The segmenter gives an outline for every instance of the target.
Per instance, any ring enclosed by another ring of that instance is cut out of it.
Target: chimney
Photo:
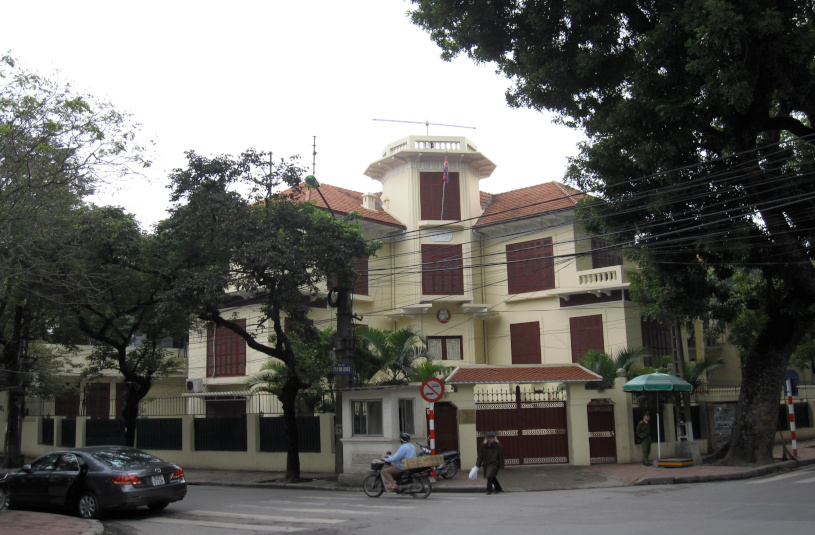
[[[362,195],[362,206],[366,209],[373,211],[377,211],[376,204],[376,195],[373,193],[366,193]]]

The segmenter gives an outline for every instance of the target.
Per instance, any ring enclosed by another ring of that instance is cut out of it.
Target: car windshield
[[[91,454],[94,459],[109,467],[116,469],[130,469],[150,463],[158,463],[163,462],[159,459],[140,450],[104,450],[95,452]]]

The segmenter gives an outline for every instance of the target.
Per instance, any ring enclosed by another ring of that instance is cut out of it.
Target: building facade
[[[603,240],[586,235],[576,220],[574,210],[583,194],[562,184],[551,182],[494,195],[480,191],[479,182],[491,175],[496,166],[465,137],[411,136],[387,145],[380,158],[369,165],[365,174],[381,184],[382,193],[358,193],[323,183],[320,189],[329,206],[310,189],[302,200],[344,214],[355,210],[362,215],[361,228],[366,238],[378,240],[383,244],[376,257],[355,261],[359,272],[354,294],[354,313],[363,319],[357,323],[383,329],[416,328],[427,340],[429,350],[449,365],[532,365],[574,363],[589,348],[612,353],[623,347],[651,346],[655,352],[670,351],[670,340],[652,324],[642,321],[639,307],[630,300],[628,274],[632,268],[624,263],[621,253]],[[199,380],[205,390],[233,389],[258,369],[265,359],[247,350],[236,336],[223,329],[192,334],[190,346],[189,378]],[[336,321],[323,296],[303,296],[311,302],[313,322],[320,328]],[[251,321],[254,310],[250,298],[235,304],[236,314]]]

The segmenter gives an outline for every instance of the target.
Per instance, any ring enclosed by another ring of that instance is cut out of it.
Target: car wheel
[[[101,511],[97,498],[92,492],[84,492],[79,497],[76,508],[78,516],[85,519],[98,519],[100,515]]]
[[[156,502],[148,504],[149,509],[152,511],[158,511],[162,510],[168,506],[170,502],[164,501],[160,502]]]
[[[11,508],[11,496],[9,491],[2,487],[0,487],[0,511]]]

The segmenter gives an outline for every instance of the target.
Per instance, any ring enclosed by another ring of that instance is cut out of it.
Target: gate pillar
[[[462,469],[468,470],[475,465],[478,453],[476,446],[476,426],[474,392],[475,385],[469,384],[457,384],[455,392],[448,386],[443,398],[443,401],[449,402],[455,405],[458,410],[459,449]]]
[[[586,390],[584,383],[565,383],[567,390],[566,412],[567,418],[567,427],[569,450],[569,460],[571,465],[577,465],[586,466],[590,465],[590,450],[588,438],[589,434],[588,418],[586,407],[592,398],[596,396],[597,392],[592,390]]]

